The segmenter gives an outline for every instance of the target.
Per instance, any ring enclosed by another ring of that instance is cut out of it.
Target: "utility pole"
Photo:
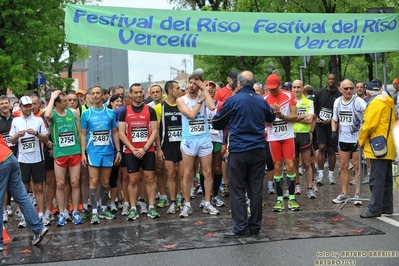
[[[152,79],[153,75],[149,74],[148,76],[149,86],[153,85],[152,84]]]

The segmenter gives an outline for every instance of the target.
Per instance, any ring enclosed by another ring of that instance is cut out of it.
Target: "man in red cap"
[[[264,97],[266,101],[276,112],[276,120],[272,123],[268,124],[267,129],[267,139],[269,143],[270,150],[274,165],[274,178],[276,182],[277,198],[277,202],[272,210],[279,213],[285,208],[283,200],[283,186],[281,182],[283,177],[282,171],[283,167],[283,158],[285,163],[287,172],[287,177],[289,180],[289,195],[288,208],[294,211],[301,210],[295,198],[295,183],[296,173],[294,164],[295,156],[295,147],[293,126],[293,122],[297,122],[297,113],[296,100],[294,94],[289,91],[281,89],[280,78],[275,74],[270,74],[266,80],[266,87],[268,90]]]

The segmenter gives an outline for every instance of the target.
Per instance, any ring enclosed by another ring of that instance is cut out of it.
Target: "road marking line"
[[[383,216],[379,217],[375,217],[378,219],[394,226],[399,227],[399,222],[390,218],[387,216]]]

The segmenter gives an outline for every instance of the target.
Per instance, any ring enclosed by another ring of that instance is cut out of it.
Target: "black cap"
[[[381,80],[377,79],[375,79],[370,82],[366,84],[366,89],[369,90],[378,90],[382,87],[382,83]],[[375,89],[376,88],[378,89]]]

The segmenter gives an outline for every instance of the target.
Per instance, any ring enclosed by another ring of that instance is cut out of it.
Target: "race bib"
[[[278,136],[283,136],[287,134],[288,132],[288,126],[286,121],[276,121],[274,122],[273,123],[273,135]]]
[[[148,131],[147,127],[133,127],[132,130],[132,141],[135,142],[147,142],[148,138]]]
[[[190,135],[200,135],[205,133],[206,132],[205,127],[205,122],[202,120],[195,120],[193,121],[189,121],[189,129]]]
[[[22,149],[19,151],[22,153],[30,153],[35,151],[35,146],[36,140],[35,142],[35,137],[28,137],[30,138],[25,138],[21,139],[21,145]]]
[[[126,151],[126,145],[123,145],[122,149],[122,153],[125,153]]]
[[[351,126],[353,125],[353,121],[352,112],[348,111],[350,112],[341,111],[339,114],[339,122],[341,126]]]
[[[208,119],[208,125],[209,133],[212,134],[218,135],[219,134],[219,130],[215,130],[212,125],[212,120],[210,119]]]
[[[14,146],[15,145],[11,143],[11,136],[8,134],[4,135],[3,134],[3,138],[6,144],[10,147]]]
[[[332,110],[327,108],[322,107],[322,108],[319,114],[319,118],[324,121],[329,119],[332,118]]]
[[[182,137],[182,127],[180,126],[170,126],[172,127],[168,127],[168,138],[169,142],[177,142],[181,141]]]
[[[93,134],[93,142],[95,146],[98,146],[109,145],[109,131],[105,130],[101,130],[99,131],[94,131]]]
[[[306,114],[306,108],[299,107],[301,108],[297,108],[297,113],[298,117],[299,115],[303,115]]]
[[[59,146],[61,147],[65,147],[74,146],[75,144],[75,136],[73,131],[69,131],[67,132],[60,132],[58,139],[59,141]]]

